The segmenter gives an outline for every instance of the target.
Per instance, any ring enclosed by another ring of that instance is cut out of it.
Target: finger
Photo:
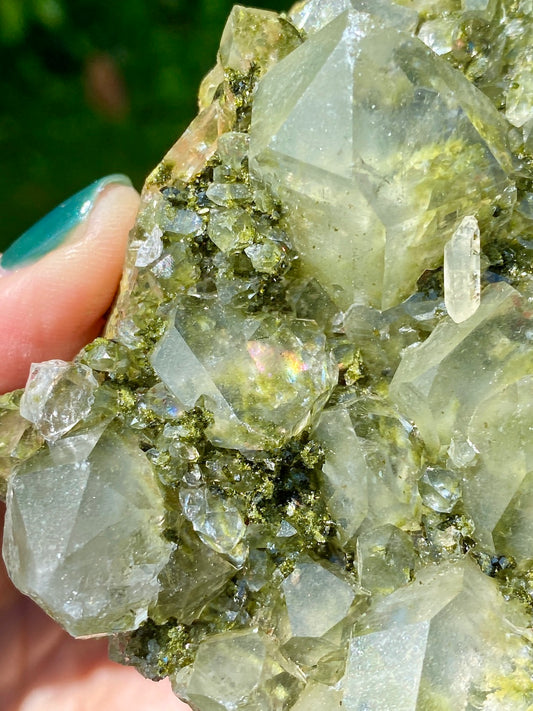
[[[28,264],[4,269],[0,265],[0,342],[0,392],[23,386],[30,363],[53,358],[69,359],[102,329],[104,315],[112,301],[121,275],[128,232],[133,224],[138,207],[139,195],[130,187],[114,184],[106,187],[98,197],[87,221],[74,227],[65,242]],[[0,561],[0,637],[3,661],[0,676],[0,707],[9,711],[24,705],[25,711],[69,711],[74,708],[87,710],[100,707],[113,711],[130,708],[134,711],[146,711],[155,707],[163,711],[180,711],[188,708],[175,698],[167,681],[157,685],[143,678],[132,669],[119,666],[106,659],[105,642],[73,640],[30,601],[17,593],[7,578],[4,566]]]
[[[103,318],[113,299],[121,276],[128,233],[134,223],[140,197],[132,187],[119,184],[108,184],[98,196],[87,218],[71,230],[65,242],[32,263],[13,269],[4,269],[0,277],[0,393],[21,387],[25,384],[30,364],[54,358],[69,360],[88,342],[98,335],[103,325]]]
[[[0,558],[0,622],[2,619],[2,614],[4,610],[10,608],[16,599],[18,594],[8,577],[3,561]],[[4,523],[5,505],[0,501],[0,545],[2,540],[2,534]],[[0,643],[2,640],[2,633],[0,630]]]

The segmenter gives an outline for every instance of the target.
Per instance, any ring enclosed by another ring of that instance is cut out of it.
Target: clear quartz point
[[[464,321],[474,314],[480,303],[480,233],[477,221],[474,216],[467,216],[461,222],[444,248],[444,292],[446,309],[451,318],[457,323]]]

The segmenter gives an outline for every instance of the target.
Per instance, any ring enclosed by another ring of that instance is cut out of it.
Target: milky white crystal
[[[476,218],[472,216],[465,216],[444,248],[444,290],[445,304],[449,315],[457,324],[473,315],[479,306],[480,300],[480,232]]]
[[[532,47],[533,37],[533,29],[529,26],[522,29],[522,33],[528,37],[525,43],[525,50],[518,56],[514,71],[513,80],[510,84],[507,92],[506,103],[506,116],[510,123],[515,126],[520,127],[530,122],[533,117],[533,102],[532,98],[533,86],[533,79],[531,71],[531,64],[533,60],[533,51]]]
[[[155,226],[145,240],[141,241],[137,244],[133,243],[131,247],[137,247],[137,254],[135,264],[138,267],[144,267],[150,265],[160,257],[163,249],[162,237],[163,233],[160,227]]]
[[[299,2],[293,8],[290,14],[291,19],[297,27],[311,34],[321,29],[345,11],[351,9],[362,12],[366,12],[374,14],[378,20],[383,20],[400,29],[408,31],[414,31],[418,23],[418,13],[413,9],[391,3],[386,0],[331,0],[327,3],[322,0],[309,0],[305,2]]]

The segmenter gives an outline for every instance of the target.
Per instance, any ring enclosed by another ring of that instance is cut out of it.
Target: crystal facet
[[[515,609],[505,613],[503,600],[498,596],[495,584],[472,564],[464,562],[451,567],[429,569],[420,574],[416,582],[380,600],[356,624],[352,635],[344,685],[343,708],[353,711],[365,708],[387,711],[424,711],[428,709],[465,709],[469,692],[484,682],[483,675],[495,678],[518,671],[523,651],[521,638],[513,632],[513,625],[523,623]],[[528,702],[524,699],[512,707],[526,710]],[[494,644],[499,651],[494,655]]]
[[[301,0],[286,15],[238,6],[231,11],[214,68],[199,87],[199,114],[146,181],[117,300],[104,333],[70,362],[34,364],[25,390],[0,396],[0,495],[8,494],[3,555],[12,581],[75,636],[110,635],[110,655],[155,680],[169,676],[175,693],[196,711],[524,711],[533,709],[533,141],[531,47],[533,4],[526,0]]]
[[[350,585],[342,581],[318,564],[310,563],[302,563],[284,580],[282,587],[287,607],[292,637],[321,637],[345,617],[354,598],[355,594]]]
[[[267,446],[278,446],[292,436],[299,434],[308,423],[313,412],[322,405],[332,390],[336,377],[336,367],[325,350],[325,338],[313,322],[245,313],[235,309],[222,306],[216,301],[191,298],[180,302],[169,328],[155,349],[152,360],[155,370],[178,399],[188,408],[196,406],[202,397],[206,408],[214,414],[214,421],[207,431],[210,439],[219,446],[247,450],[263,449]]]
[[[39,455],[10,479],[3,552],[8,572],[18,588],[35,599],[74,636],[92,635],[136,628],[147,616],[147,610],[159,592],[158,574],[170,555],[169,545],[162,540],[159,531],[163,518],[163,503],[149,463],[143,454],[132,447],[128,436],[110,429],[81,456],[76,454],[57,465],[47,453]]]
[[[39,432],[49,441],[54,441],[66,433],[89,414],[97,383],[90,369],[84,365],[72,364],[57,360],[53,360],[40,364],[33,364],[27,384],[20,403],[20,412],[23,417],[34,424]]]
[[[287,229],[298,251],[304,268],[317,277],[338,305],[345,308],[355,301],[383,308],[394,306],[411,292],[424,269],[433,268],[441,261],[443,248],[452,232],[451,215],[466,216],[497,199],[510,184],[506,176],[513,164],[507,148],[505,123],[486,97],[414,37],[383,24],[381,18],[372,14],[344,12],[271,70],[260,85],[255,101],[251,130],[250,156],[252,175],[266,182],[286,208]]]

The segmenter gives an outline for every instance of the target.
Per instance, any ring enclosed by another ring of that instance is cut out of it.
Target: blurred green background
[[[53,206],[97,178],[113,172],[127,173],[139,190],[145,177],[196,114],[196,93],[200,80],[215,62],[218,42],[233,0],[0,0],[0,220],[0,251]],[[291,0],[254,0],[252,6],[287,11]]]

